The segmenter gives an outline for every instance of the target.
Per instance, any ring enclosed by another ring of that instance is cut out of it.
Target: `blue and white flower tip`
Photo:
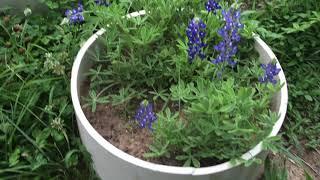
[[[208,45],[206,43],[205,45],[204,39],[206,36],[206,31],[205,33],[206,25],[200,18],[195,18],[190,21],[186,31],[186,34],[188,38],[188,55],[189,63],[192,63],[196,57],[197,56],[201,57],[199,58],[204,60],[205,56],[203,49],[204,48]]]
[[[110,6],[111,3],[107,0],[94,0],[95,4],[101,6]]]
[[[143,128],[148,127],[151,131],[152,129],[152,125],[157,119],[157,117],[153,110],[153,104],[148,102],[149,101],[145,100],[141,102],[139,108],[137,110],[135,117],[135,119],[138,123],[141,128]]]
[[[72,9],[68,9],[65,11],[65,15],[67,18],[70,24],[75,24],[84,22],[85,19],[84,18],[83,13],[84,9],[82,4],[80,3],[78,3],[78,5],[76,8]]]
[[[259,78],[259,81],[262,83],[269,83],[269,82],[276,85],[277,81],[275,78],[279,73],[282,70],[279,68],[277,68],[276,64],[270,63],[266,64],[261,64],[261,68],[265,71],[263,76]]]
[[[206,10],[210,13],[210,12],[214,12],[212,13],[216,14],[216,11],[219,9],[221,9],[221,7],[217,1],[213,0],[208,0],[206,4],[205,5]]]

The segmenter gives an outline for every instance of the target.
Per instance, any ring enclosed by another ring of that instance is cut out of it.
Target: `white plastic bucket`
[[[93,55],[97,48],[103,48],[99,42],[99,38],[103,35],[107,35],[106,29],[101,29],[89,38],[79,51],[77,56],[73,65],[71,81],[71,92],[73,104],[75,111],[79,130],[82,142],[92,156],[95,169],[99,176],[104,180],[230,180],[246,180],[255,179],[261,175],[263,165],[254,164],[246,168],[242,163],[233,164],[227,162],[213,166],[200,168],[186,167],[179,167],[156,164],[139,159],[128,154],[115,147],[102,137],[91,125],[85,115],[80,105],[81,89],[81,84],[85,78],[84,74],[89,70],[92,63]],[[273,107],[278,113],[280,117],[274,126],[272,131],[269,136],[275,136],[279,131],[284,120],[287,108],[288,98],[288,93],[286,81],[283,71],[278,74],[279,81],[284,84],[281,90],[275,95]],[[265,63],[270,62],[276,58],[272,51],[261,38],[255,35],[255,49],[260,55],[261,62]],[[256,157],[264,159],[268,153],[262,150],[262,144],[261,142],[241,157],[245,159]],[[281,68],[279,61],[277,64],[278,68]]]

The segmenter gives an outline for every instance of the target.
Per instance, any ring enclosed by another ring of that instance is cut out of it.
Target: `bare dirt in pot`
[[[149,147],[152,143],[152,133],[150,129],[144,128],[140,128],[133,120],[129,121],[127,117],[123,114],[124,110],[123,107],[116,107],[109,104],[98,104],[95,112],[92,112],[91,108],[87,107],[83,107],[84,114],[93,127],[97,130],[97,132],[113,145],[119,149],[135,157],[151,162],[159,164],[175,166],[183,166],[182,162],[178,161],[174,159],[166,158],[145,158],[144,155],[145,153],[149,152]],[[89,83],[86,81],[83,88],[81,93],[84,97],[88,95]],[[159,107],[155,107],[157,109],[161,110]],[[84,104],[83,102],[80,104]]]
[[[143,158],[143,154],[147,152],[148,146],[152,141],[150,133],[147,129],[139,129],[132,128],[132,125],[128,122],[127,124],[119,115],[120,111],[116,109],[109,105],[98,105],[95,113],[92,113],[90,108],[84,109],[86,115],[90,122],[97,131],[107,140],[112,144],[127,153],[139,158]]]
[[[160,164],[180,166],[183,164],[175,160],[160,158],[147,159],[143,155],[149,151],[149,146],[152,142],[152,138],[151,131],[146,128],[142,129],[136,126],[133,122],[129,122],[125,120],[121,116],[121,109],[114,108],[112,105],[98,105],[96,110],[97,111],[93,113],[90,108],[84,108],[84,112],[87,118],[100,135],[102,135],[105,139],[116,147],[129,154],[133,156],[147,161],[156,163]]]

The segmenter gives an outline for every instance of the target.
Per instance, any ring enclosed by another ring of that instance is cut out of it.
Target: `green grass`
[[[283,151],[289,158],[294,159],[302,165],[300,157],[309,150],[315,150],[319,148],[320,144],[320,116],[319,112],[320,100],[320,76],[318,75],[320,71],[320,36],[318,32],[320,31],[320,2],[316,0],[301,1],[295,0],[273,0],[271,1],[259,1],[260,9],[254,10],[250,16],[256,20],[257,30],[262,37],[271,47],[276,54],[281,64],[287,79],[289,94],[289,101],[287,115],[282,129],[283,137],[283,141],[288,149]],[[292,148],[297,150],[297,157],[293,156],[290,152]],[[284,172],[279,170],[278,175]],[[278,177],[274,179],[287,179]],[[312,177],[306,176],[307,179]]]
[[[0,179],[31,179],[35,178],[42,179],[93,179],[95,175],[90,164],[90,157],[80,142],[74,117],[70,96],[69,87],[70,71],[73,59],[79,47],[81,32],[76,29],[59,26],[61,18],[57,18],[61,14],[53,11],[49,17],[42,17],[35,15],[26,18],[11,15],[8,21],[6,12],[0,13],[0,120]],[[45,57],[48,52],[53,53],[51,58]],[[15,29],[16,24],[20,24],[19,30]]]
[[[320,76],[317,75],[320,70],[320,36],[318,32],[320,31],[320,2],[316,0],[302,1],[287,0],[283,1],[274,0],[265,4],[265,10],[256,12],[256,18],[259,23],[258,31],[272,48],[276,54],[284,70],[288,82],[289,94],[289,103],[287,115],[284,126],[285,135],[290,144],[299,147],[301,141],[307,142],[302,144],[309,148],[318,148],[320,144],[319,133],[320,135],[320,116],[319,112],[320,98]]]
[[[264,180],[287,180],[288,178],[288,173],[285,167],[284,168],[284,164],[281,164],[280,160],[273,160],[273,161],[269,158],[267,158],[264,165],[265,165]]]

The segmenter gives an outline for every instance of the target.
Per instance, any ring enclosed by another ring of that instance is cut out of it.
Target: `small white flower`
[[[50,60],[46,60],[44,63],[44,68],[47,70],[52,69],[54,65],[52,61]]]
[[[45,53],[45,56],[47,60],[51,59],[52,57],[52,53],[48,52],[49,53]]]
[[[65,66],[61,65],[59,64],[61,63],[57,64],[53,67],[53,73],[58,74],[56,75],[61,75],[65,73]]]
[[[51,105],[46,105],[44,109],[47,113],[48,112],[52,111],[53,106]]]
[[[30,8],[26,8],[24,11],[24,15],[27,16],[31,15],[32,14],[32,10]]]
[[[64,129],[64,122],[61,118],[57,117],[58,118],[53,119],[51,123],[50,122],[51,127],[59,131],[65,130]]]

